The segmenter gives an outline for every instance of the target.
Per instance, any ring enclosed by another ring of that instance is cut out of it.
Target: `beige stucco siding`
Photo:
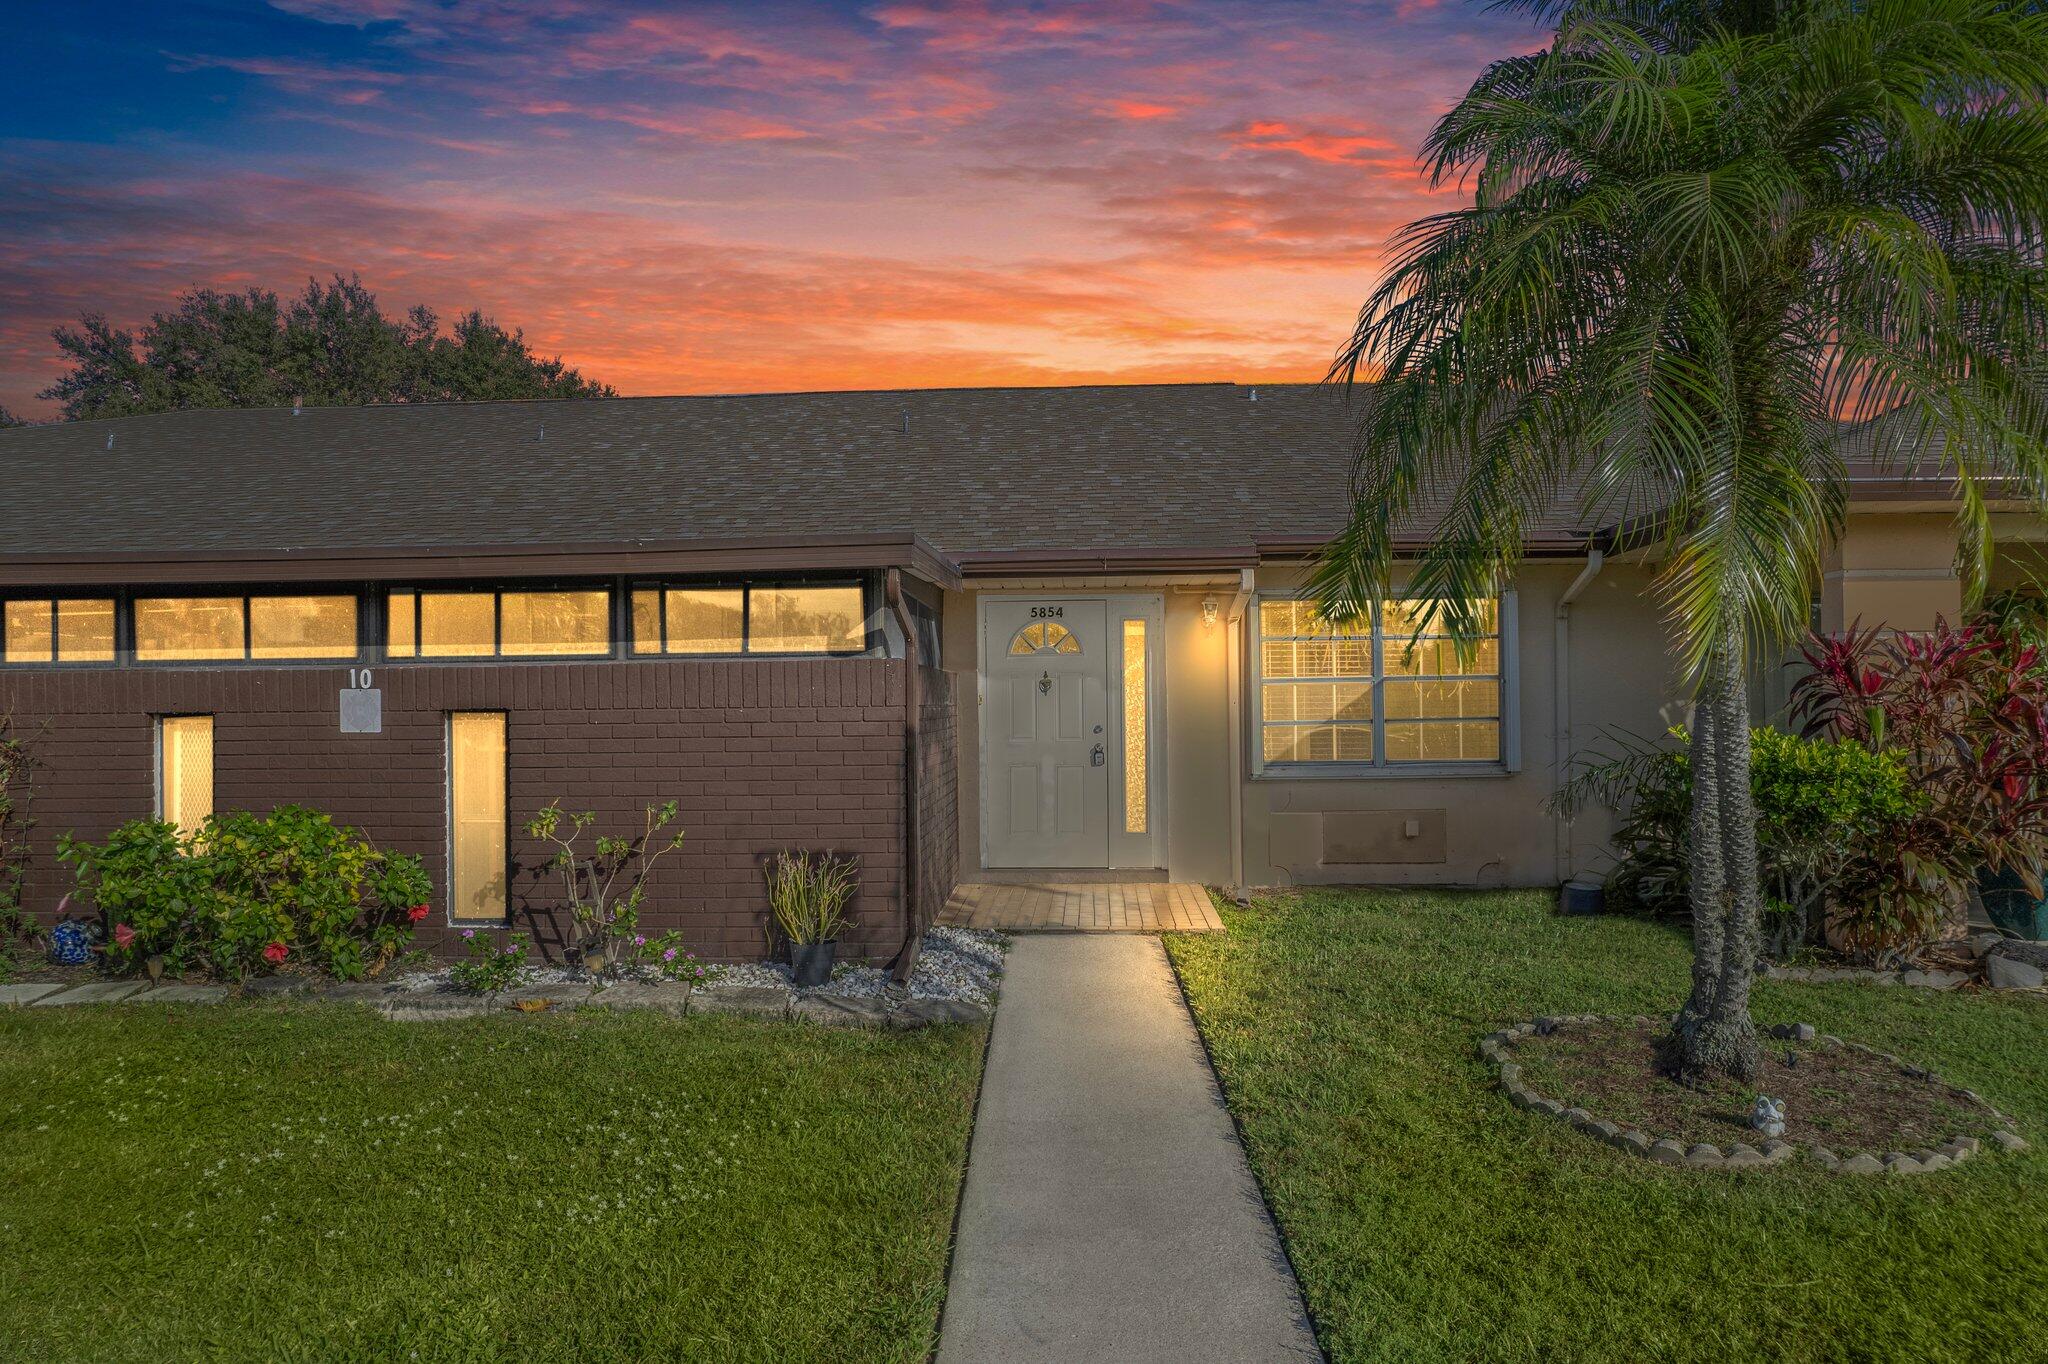
[[[1379,776],[1341,781],[1252,775],[1245,764],[1245,878],[1252,884],[1339,883],[1490,885],[1542,885],[1558,879],[1557,824],[1543,807],[1556,782],[1554,647],[1557,602],[1581,564],[1530,566],[1518,580],[1515,597],[1514,684],[1510,698],[1518,721],[1519,771],[1481,770],[1453,777]],[[1611,728],[1652,736],[1683,719],[1682,690],[1669,662],[1665,634],[1641,567],[1611,563],[1584,591],[1571,613],[1571,753]],[[1608,832],[1608,820],[1598,815],[1582,818],[1571,832],[1575,871],[1589,869]],[[1271,568],[1260,573],[1261,589],[1286,590],[1299,584],[1299,573]]]
[[[1217,884],[1232,882],[1232,783],[1236,782],[1243,812],[1244,878],[1250,885],[1365,881],[1389,884],[1548,884],[1556,878],[1556,825],[1542,807],[1554,784],[1554,634],[1556,599],[1582,566],[1577,562],[1529,567],[1518,585],[1514,696],[1519,732],[1520,770],[1434,778],[1387,776],[1343,781],[1251,775],[1247,739],[1231,742],[1227,620],[1205,627],[1201,601],[1211,597],[1227,608],[1230,589],[1157,589],[1165,604],[1164,729],[1166,867],[1172,879]],[[1605,726],[1653,736],[1682,718],[1681,689],[1667,657],[1665,633],[1641,567],[1610,563],[1572,610],[1572,751],[1592,741]],[[981,845],[979,705],[960,707],[960,833],[964,875],[978,870]],[[977,665],[976,593],[948,593],[942,618],[945,667],[972,676]],[[1608,831],[1604,817],[1590,816],[1573,831],[1576,871],[1589,868]],[[1299,569],[1271,566],[1258,574],[1260,590],[1290,590],[1300,583]],[[1254,645],[1255,611],[1248,608],[1241,624],[1240,668]],[[1248,735],[1254,716],[1247,694],[1243,726]]]

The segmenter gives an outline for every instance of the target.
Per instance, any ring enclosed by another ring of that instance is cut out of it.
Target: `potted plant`
[[[846,923],[845,908],[854,890],[856,869],[853,859],[786,851],[773,855],[765,869],[770,911],[774,924],[788,944],[789,960],[797,987],[808,988],[823,984],[831,978],[839,936]]]

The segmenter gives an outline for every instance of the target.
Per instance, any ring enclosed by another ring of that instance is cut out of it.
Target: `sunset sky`
[[[595,0],[297,0],[104,4],[14,3],[0,58],[0,404],[38,418],[53,410],[34,396],[59,370],[49,329],[93,309],[133,328],[189,285],[295,291],[309,275],[358,271],[391,313],[423,301],[447,315],[475,305],[630,394],[965,384],[1318,378],[1370,284],[1388,233],[1455,198],[1425,191],[1413,155],[1428,125],[1489,60],[1535,44],[1525,22],[1456,0],[996,3],[632,4]]]

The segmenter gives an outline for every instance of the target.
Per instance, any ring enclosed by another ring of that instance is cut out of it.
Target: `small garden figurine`
[[[1750,1126],[1766,1138],[1781,1138],[1786,1130],[1784,1102],[1764,1095],[1758,1095],[1750,1115]]]

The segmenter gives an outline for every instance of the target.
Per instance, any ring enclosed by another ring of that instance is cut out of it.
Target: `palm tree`
[[[1426,487],[1445,479],[1457,489],[1405,584],[1453,634],[1477,633],[1477,606],[1512,580],[1529,520],[1563,500],[1603,524],[1626,525],[1659,565],[1657,581],[1695,690],[1690,888],[1695,950],[1691,993],[1672,1030],[1669,1061],[1681,1077],[1755,1074],[1757,1044],[1748,1009],[1761,909],[1749,781],[1747,665],[1801,628],[1844,509],[1843,422],[1869,419],[1881,457],[1939,458],[1958,485],[1966,560],[1980,583],[1990,495],[2041,500],[2048,483],[2043,357],[2048,311],[2042,232],[2048,212],[2048,18],[2029,0],[1504,0],[1557,26],[1548,48],[1491,65],[1432,132],[1422,155],[1435,184],[1471,183],[1475,204],[1409,225],[1331,372],[1336,381],[1379,380],[1359,419],[1351,523],[1319,561],[1312,584],[1326,616],[1355,617],[1392,589],[1394,531]]]

